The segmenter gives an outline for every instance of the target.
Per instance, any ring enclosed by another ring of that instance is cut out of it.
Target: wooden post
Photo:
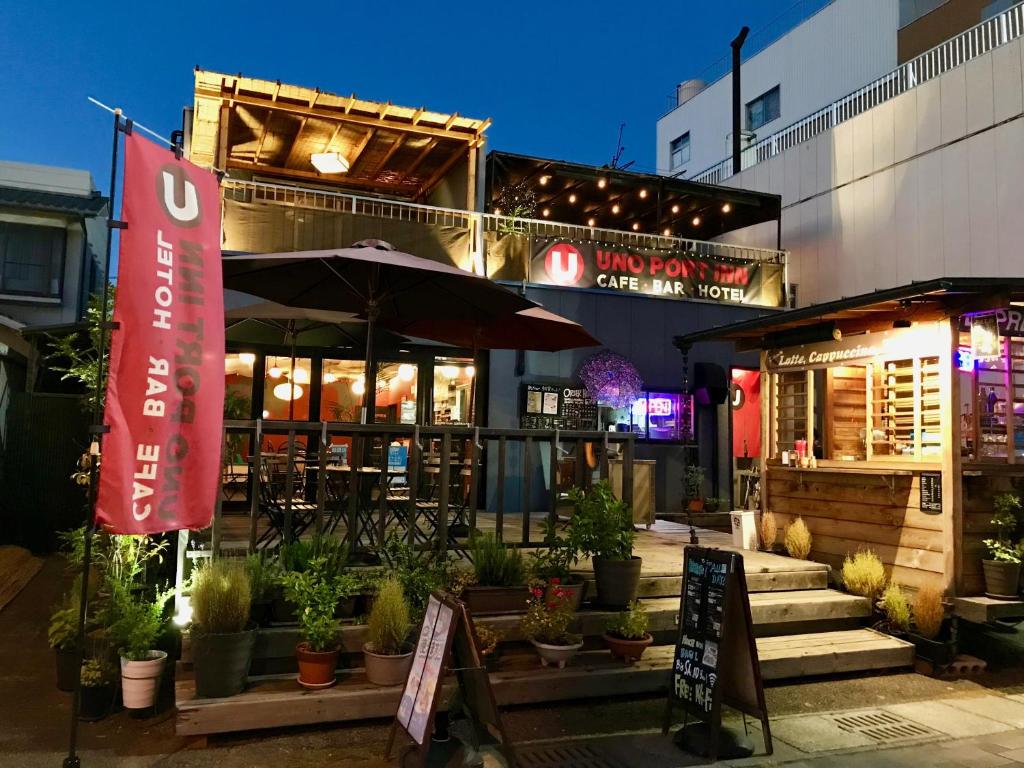
[[[815,399],[814,378],[814,369],[806,370],[805,397],[805,430],[808,455],[813,455],[814,449],[814,403]]]
[[[444,552],[447,548],[449,500],[450,496],[451,432],[446,430],[443,434],[442,439],[439,474],[439,480],[440,484],[438,502],[438,534],[440,551]]]
[[[574,469],[574,486],[582,489],[584,485],[585,443],[583,439],[578,438],[576,441]]]
[[[359,539],[358,522],[358,498],[360,487],[358,468],[361,462],[361,436],[352,433],[351,438],[351,450],[348,458],[349,470],[348,523],[347,537],[350,558],[357,548]]]
[[[498,441],[498,459],[496,493],[496,524],[495,537],[500,543],[503,539],[505,496],[507,449],[507,437],[501,436]]]
[[[288,432],[288,438],[285,491],[285,511],[284,530],[282,536],[285,543],[292,542],[293,513],[292,509],[294,490],[294,462],[295,438],[296,432],[291,428]]]
[[[532,497],[531,459],[533,439],[529,436],[524,439],[523,446],[523,484],[522,488],[523,494],[520,505],[522,518],[521,523],[522,529],[521,543],[525,545],[530,541],[530,508]]]
[[[321,430],[319,443],[316,500],[316,530],[318,534],[323,534],[324,515],[326,499],[326,481],[328,458],[328,445],[327,422],[321,422]]]
[[[407,542],[410,547],[415,545],[415,535],[418,519],[418,505],[419,465],[421,458],[419,445],[420,441],[418,424],[415,428],[410,443],[408,455],[408,476],[409,496],[407,513],[408,517],[406,534]]]
[[[251,495],[250,502],[249,542],[248,551],[251,555],[255,550],[257,537],[257,526],[259,514],[261,489],[262,439],[262,419],[258,419],[256,423],[255,436],[249,487]]]
[[[760,412],[762,444],[759,459],[759,469],[760,509],[763,514],[768,508],[768,493],[767,460],[770,454],[774,455],[772,448],[774,444],[772,432],[773,399],[772,395],[773,387],[772,375],[768,373],[766,365],[767,357],[766,351],[761,351],[760,356],[760,376],[761,405]]]
[[[1008,335],[1004,340],[1003,347],[1003,363],[1005,367],[1004,380],[1006,393],[1005,398],[1005,411],[1007,455],[1007,464],[1016,464],[1014,435],[1016,417],[1014,411],[1015,398],[1014,393],[1014,377],[1011,340]]]
[[[377,546],[382,546],[386,537],[387,511],[387,496],[390,485],[389,478],[389,463],[388,456],[390,444],[390,435],[386,433],[382,437],[383,446],[381,464],[381,472],[379,484],[377,539]]]
[[[468,525],[471,536],[476,528],[477,506],[477,497],[479,486],[479,482],[481,458],[481,450],[479,441],[479,430],[476,430],[470,442],[470,477],[468,489],[467,509],[468,513]]]
[[[221,541],[221,528],[222,508],[224,492],[223,484],[224,476],[223,466],[220,486],[215,503],[214,514],[212,523],[211,540],[212,557],[215,558],[219,556],[219,552]],[[221,452],[223,457],[227,440],[227,427],[222,428],[222,435]],[[229,464],[234,458],[229,455],[228,460]]]
[[[631,515],[634,496],[634,438],[631,432],[625,442],[623,447],[622,470],[622,500],[630,507]]]
[[[557,523],[557,506],[559,494],[558,487],[559,439],[559,430],[557,429],[553,432],[550,444],[549,459],[549,513],[548,518],[552,526]]]
[[[939,356],[940,398],[942,405],[940,417],[943,509],[942,514],[942,534],[944,561],[943,585],[948,595],[958,595],[963,589],[963,482],[962,472],[960,408],[960,375],[953,364],[959,343],[959,318],[954,316],[942,326],[944,343],[939,346],[943,353]]]

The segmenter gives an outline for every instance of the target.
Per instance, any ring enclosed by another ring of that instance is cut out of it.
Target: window
[[[780,87],[776,86],[746,105],[747,129],[753,131],[779,118],[781,114],[780,109]]]
[[[63,228],[0,222],[0,293],[52,298],[61,297],[66,232]]]
[[[690,150],[690,133],[687,132],[670,142],[670,169],[674,170],[680,167],[685,163],[689,162],[691,157]]]
[[[320,411],[320,419],[326,421],[356,422],[360,421],[362,404],[365,391],[364,362],[360,360],[325,359],[322,366],[322,383]],[[375,423],[393,423],[414,424],[416,420],[417,384],[418,367],[413,363],[379,362],[376,380],[375,405]]]
[[[471,399],[472,387],[475,370],[472,359],[441,357],[436,357],[434,363],[434,377],[432,403],[433,424],[473,424],[473,417]]]

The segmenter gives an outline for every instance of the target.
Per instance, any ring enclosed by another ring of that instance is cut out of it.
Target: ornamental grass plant
[[[884,568],[880,560],[871,549],[858,551],[852,558],[848,554],[844,560],[842,571],[842,578],[846,589],[849,593],[875,600],[881,593],[885,586],[886,578]]]
[[[775,545],[778,535],[778,526],[776,518],[774,514],[771,510],[766,510],[761,514],[759,525],[759,530],[761,541],[761,546],[764,551],[771,551]]]
[[[511,587],[525,585],[526,569],[521,553],[518,549],[507,547],[495,538],[492,533],[472,538],[471,551],[474,570],[477,585],[491,587]]]
[[[379,583],[372,610],[368,620],[367,634],[369,639],[369,648],[372,652],[383,655],[398,655],[408,652],[407,638],[411,629],[410,607],[401,584],[396,577],[388,577]]]
[[[194,627],[202,634],[232,634],[244,631],[249,621],[252,590],[252,583],[246,563],[236,562],[226,558],[219,558],[198,569],[194,577],[191,595]]]
[[[903,590],[897,582],[891,582],[883,593],[880,602],[880,607],[884,614],[891,631],[906,632],[910,630],[911,613],[910,606]]]
[[[915,627],[920,635],[930,640],[936,639],[940,634],[945,616],[945,610],[942,591],[936,588],[927,586],[919,589],[913,600],[913,616]]]
[[[784,544],[789,556],[797,559],[806,560],[811,552],[813,538],[805,522],[799,516],[785,529]]]

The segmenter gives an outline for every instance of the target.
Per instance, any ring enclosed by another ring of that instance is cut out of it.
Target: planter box
[[[469,586],[463,591],[462,598],[473,616],[493,615],[515,613],[525,613],[530,595],[527,586],[503,587]]]
[[[945,667],[952,663],[956,655],[956,642],[944,636],[949,634],[945,629],[938,639],[932,640],[912,632],[907,634],[906,639],[915,645],[917,657],[930,662],[937,667]]]

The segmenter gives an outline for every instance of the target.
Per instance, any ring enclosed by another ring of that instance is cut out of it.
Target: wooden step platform
[[[953,599],[953,609],[954,615],[971,622],[980,623],[986,623],[1002,619],[1013,619],[1024,618],[1024,602],[1015,600],[1003,600],[982,596],[958,597]]]
[[[322,691],[305,691],[298,687],[293,675],[256,678],[246,692],[232,698],[199,700],[195,698],[191,679],[180,679],[177,684],[178,711],[175,730],[181,735],[198,735],[297,725],[392,717],[396,710],[401,687],[378,687],[367,683],[361,669],[340,673],[338,686]],[[612,658],[608,651],[589,651],[579,654],[566,669],[542,668],[533,653],[508,654],[502,659],[500,669],[490,676],[499,705],[507,705],[665,692],[668,684],[673,651],[672,646],[651,647],[643,659],[631,668]],[[768,680],[910,666],[913,662],[914,650],[912,644],[866,629],[758,639],[757,644],[764,679]]]

